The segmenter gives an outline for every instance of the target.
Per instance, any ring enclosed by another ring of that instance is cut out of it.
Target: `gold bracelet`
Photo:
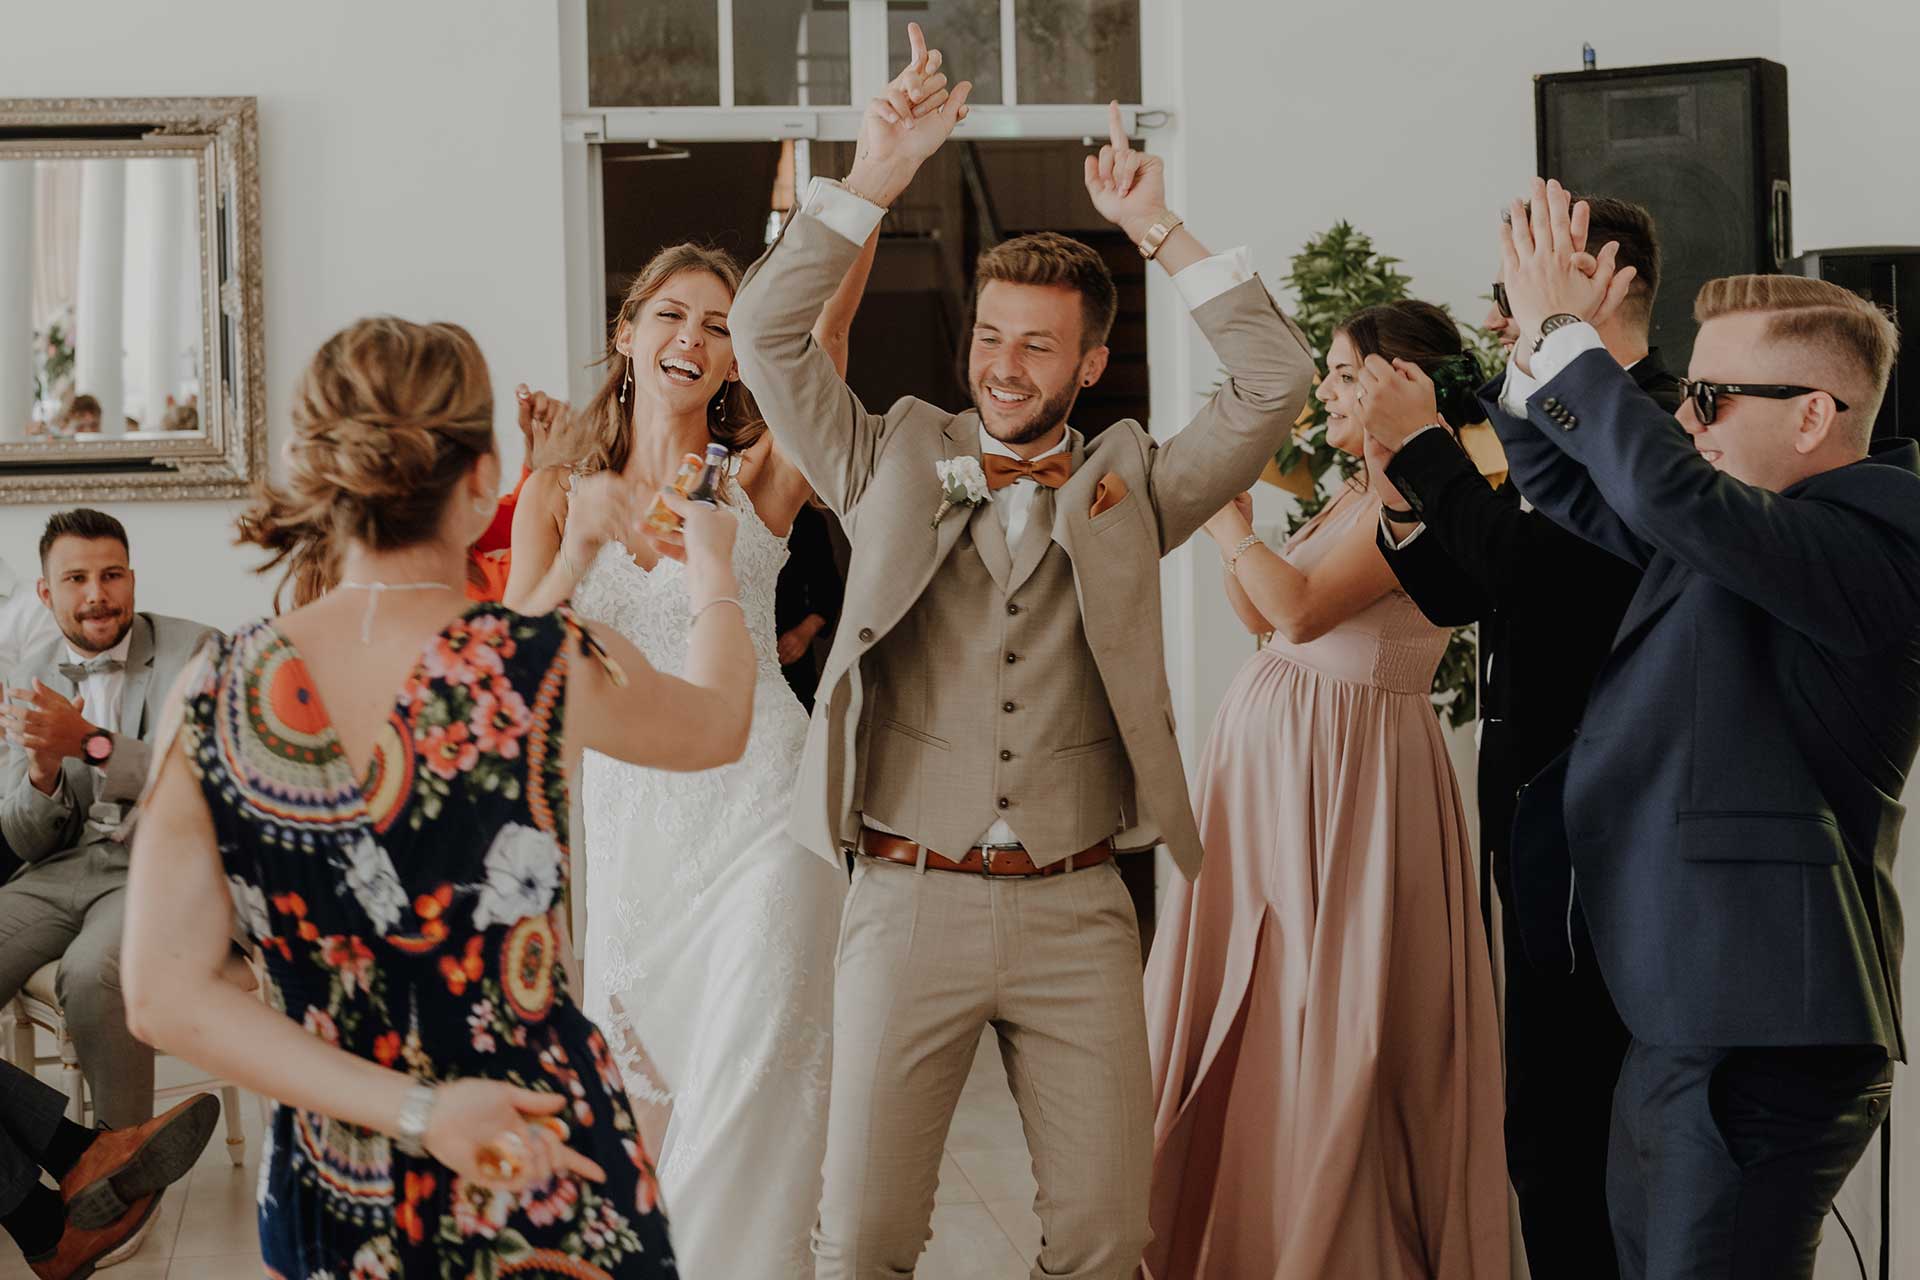
[[[1144,260],[1153,260],[1172,232],[1183,224],[1183,217],[1169,210],[1162,210],[1149,226],[1138,246],[1138,250]]]
[[[840,187],[849,194],[884,211],[889,207],[882,202],[877,200],[854,188],[843,179],[837,183]]]

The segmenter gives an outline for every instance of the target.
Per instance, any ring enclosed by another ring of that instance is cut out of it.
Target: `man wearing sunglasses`
[[[1920,451],[1907,439],[1868,444],[1898,342],[1892,322],[1860,298],[1827,282],[1775,275],[1711,280],[1695,300],[1701,326],[1677,426],[1606,356],[1597,333],[1632,286],[1611,245],[1588,257],[1575,245],[1575,214],[1563,189],[1535,181],[1530,209],[1516,201],[1501,237],[1504,279],[1519,333],[1506,383],[1487,403],[1520,489],[1549,517],[1646,571],[1593,690],[1574,745],[1528,786],[1516,816],[1513,861],[1518,917],[1530,956],[1571,963],[1565,939],[1574,914],[1589,925],[1600,970],[1632,1036],[1614,1096],[1607,1197],[1624,1276],[1808,1277],[1833,1197],[1887,1113],[1893,1057],[1905,1057],[1899,1017],[1900,912],[1892,877],[1905,785],[1920,739]]]
[[[1641,576],[1640,570],[1524,506],[1514,484],[1491,488],[1449,430],[1423,430],[1434,418],[1422,409],[1394,418],[1374,403],[1365,414],[1371,465],[1381,468],[1403,501],[1386,502],[1378,542],[1397,579],[1429,621],[1450,627],[1478,621],[1481,682],[1478,788],[1483,879],[1488,869],[1507,913],[1515,909],[1508,841],[1518,789],[1570,744],[1590,689]],[[1607,1280],[1616,1274],[1604,1186],[1612,1096],[1628,1035],[1600,978],[1584,928],[1573,931],[1577,964],[1534,964],[1511,923],[1503,932],[1507,1158],[1532,1273]],[[1680,404],[1680,384],[1648,346],[1651,314],[1659,279],[1660,248],[1651,213],[1624,200],[1588,198],[1585,240],[1618,244],[1618,262],[1636,269],[1626,300],[1597,330],[1606,349],[1640,388],[1670,412]],[[1510,348],[1517,334],[1503,282],[1496,279],[1486,325]]]

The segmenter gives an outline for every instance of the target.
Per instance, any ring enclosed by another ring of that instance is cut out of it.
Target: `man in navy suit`
[[[1502,240],[1506,291],[1522,333],[1505,380],[1482,393],[1521,492],[1553,520],[1645,571],[1571,747],[1527,787],[1515,822],[1513,860],[1518,922],[1536,963],[1567,964],[1573,910],[1585,917],[1601,972],[1632,1037],[1615,1095],[1607,1193],[1622,1274],[1631,1277],[1808,1277],[1831,1201],[1887,1113],[1893,1057],[1905,1058],[1899,1011],[1901,919],[1892,877],[1904,786],[1920,740],[1920,452],[1910,440],[1868,442],[1898,342],[1888,318],[1845,289],[1800,277],[1744,276],[1709,282],[1695,301],[1701,326],[1678,420],[1659,409],[1605,351],[1590,321],[1610,316],[1632,283],[1611,246],[1585,255],[1565,190],[1536,181],[1530,205],[1514,202]],[[1385,363],[1368,368],[1369,411],[1418,398],[1414,378]]]

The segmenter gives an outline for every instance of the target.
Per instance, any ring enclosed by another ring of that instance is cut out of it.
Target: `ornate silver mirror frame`
[[[198,295],[199,324],[185,358],[195,390],[195,418],[188,429],[155,429],[158,408],[147,409],[146,430],[107,429],[41,443],[0,431],[0,502],[100,502],[136,499],[224,499],[245,495],[266,467],[257,103],[252,97],[131,99],[0,99],[0,161],[191,160],[198,255],[181,289]],[[164,375],[150,374],[148,396],[158,406]],[[0,297],[1,306],[25,301]],[[177,417],[160,427],[185,425]]]

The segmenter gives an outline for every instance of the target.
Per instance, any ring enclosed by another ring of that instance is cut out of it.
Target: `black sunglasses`
[[[1512,319],[1513,315],[1507,293],[1503,282],[1496,281],[1492,283],[1492,297],[1495,304],[1503,318]]]
[[[1680,384],[1684,396],[1691,397],[1700,425],[1709,425],[1714,421],[1717,411],[1717,401],[1720,396],[1752,396],[1780,400],[1817,393],[1820,389],[1803,386],[1778,384],[1731,384],[1682,378]],[[1848,407],[1846,403],[1827,391],[1837,411],[1845,412]]]

